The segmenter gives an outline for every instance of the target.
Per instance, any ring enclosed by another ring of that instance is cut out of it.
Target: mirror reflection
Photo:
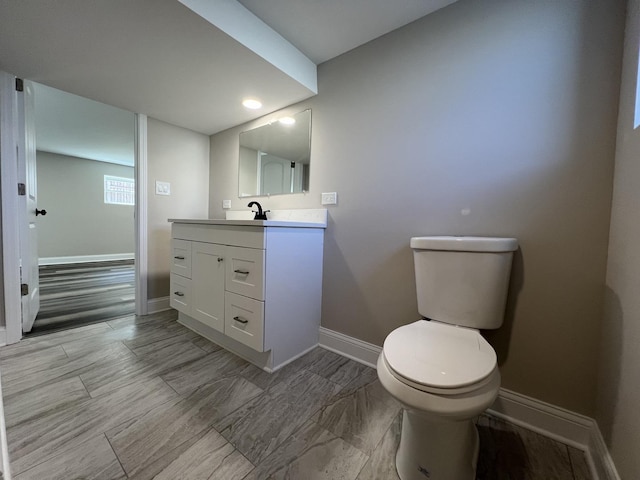
[[[297,193],[307,191],[309,187],[311,120],[311,110],[305,110],[292,116],[279,118],[266,125],[241,133],[239,145],[239,197]]]

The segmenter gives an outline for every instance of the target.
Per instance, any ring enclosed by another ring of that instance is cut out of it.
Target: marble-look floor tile
[[[325,349],[318,347],[300,359],[299,360],[302,366],[308,370],[333,382],[344,386],[360,376],[365,372],[373,370],[369,367]]]
[[[293,362],[272,373],[268,373],[265,371],[252,364],[247,364],[245,368],[239,373],[245,378],[265,390],[279,382],[286,380],[297,373],[302,367],[299,363]]]
[[[294,376],[277,384],[264,393],[226,417],[214,423],[214,427],[244,455],[253,463],[257,465],[272,452],[307,420],[330,398],[340,389],[338,385],[308,371],[302,369]]]
[[[198,337],[193,341],[196,346],[209,353],[217,351],[222,349],[222,347],[204,337]]]
[[[528,472],[536,472],[533,474],[530,473],[523,477],[525,480],[565,480],[567,478],[567,472],[571,472],[571,466],[566,445],[532,431],[521,428],[517,432],[522,440],[528,455]]]
[[[399,404],[391,397],[387,393],[377,380],[358,389],[350,395],[342,397],[330,404],[323,406],[313,419],[320,425],[365,453],[370,454],[379,442],[401,409]]]
[[[104,435],[100,435],[80,445],[72,450],[54,457],[14,477],[15,480],[68,480],[72,479],[93,480],[109,480],[126,479],[126,476],[109,444]]]
[[[260,463],[258,467],[247,476],[245,480],[280,480],[293,479],[316,480],[352,480],[356,478],[368,458],[365,454],[313,422],[308,420],[299,430],[295,432],[281,445]]]
[[[576,448],[567,445],[568,452],[574,477],[574,480],[591,480],[591,476],[589,467],[585,456],[585,452]]]
[[[23,422],[63,409],[79,405],[85,400],[89,398],[89,394],[82,383],[79,377],[73,377],[48,385],[34,389],[26,393],[15,395],[6,399],[4,407],[6,427],[10,428]]]
[[[255,467],[218,433],[214,429],[210,429],[207,433],[154,477],[154,480],[203,480],[207,479],[216,480],[241,480]]]
[[[188,330],[182,332],[166,331],[165,329],[165,334],[160,338],[149,338],[145,336],[140,336],[131,340],[126,340],[123,342],[136,356],[155,355],[155,353],[166,347],[176,344],[190,342],[196,351],[206,352],[195,345],[192,341],[196,338],[196,334]]]
[[[396,455],[400,440],[402,420],[402,412],[399,412],[386,432],[381,440],[371,454],[367,462],[359,474],[356,480],[400,480],[398,476],[395,464]]]
[[[170,386],[180,394],[184,396],[189,395],[203,385],[230,375],[234,375],[247,366],[248,362],[233,354],[225,350],[219,350],[201,357],[192,362],[165,371],[161,376]]]
[[[137,478],[152,478],[180,456],[198,440],[198,436],[204,434],[215,420],[223,417],[260,394],[262,390],[240,377],[227,377],[197,389],[193,394],[168,408],[163,407],[152,410],[131,422],[124,429],[117,427],[106,433],[123,467],[128,475]]]
[[[79,375],[92,397],[98,397],[122,387],[159,375],[165,372],[203,357],[207,354],[188,341],[176,344],[168,345],[142,357],[124,357],[115,362],[98,366]]]
[[[156,327],[172,323],[176,321],[178,316],[176,310],[168,310],[166,311],[160,312],[144,316],[131,315],[107,321],[106,323],[110,328],[115,329],[132,326],[145,326]]]
[[[76,448],[95,436],[142,415],[148,411],[160,406],[169,407],[181,398],[161,379],[157,378],[119,389],[114,393],[95,399],[87,399],[81,405],[65,409],[27,421],[7,430],[10,457],[12,461],[12,470],[14,474],[20,473],[59,454],[63,450]]]
[[[80,375],[81,373],[89,371],[100,366],[114,363],[125,357],[135,358],[135,355],[121,343],[113,343],[105,346],[83,356],[65,361],[56,362],[45,369],[26,372],[21,376],[8,380],[3,375],[2,382],[3,394],[5,398],[10,397],[16,394],[36,387],[48,385],[64,379]]]
[[[54,366],[65,364],[69,360],[64,350],[59,346],[54,346],[41,351],[28,354],[18,357],[8,358],[0,361],[0,367],[2,370],[3,381],[9,383],[16,379],[23,377],[27,373],[31,373],[45,371]]]

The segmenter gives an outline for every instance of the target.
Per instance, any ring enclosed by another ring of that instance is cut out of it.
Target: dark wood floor
[[[99,322],[135,313],[135,285],[133,260],[40,266],[40,309],[30,335],[35,335]]]
[[[15,479],[199,479],[222,480],[307,479],[397,480],[393,459],[399,441],[401,408],[379,384],[375,370],[319,347],[274,374],[268,374],[178,324],[174,310],[144,317],[131,316],[24,340],[18,344],[0,348],[0,360],[10,457]],[[478,422],[481,441],[478,480],[590,480],[584,454],[579,450],[489,416],[482,416]]]

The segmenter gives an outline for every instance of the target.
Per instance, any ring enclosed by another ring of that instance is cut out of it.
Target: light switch
[[[170,188],[170,184],[171,183],[167,182],[156,181],[155,184],[156,186],[155,191],[156,195],[167,195],[167,196],[171,194]]]
[[[337,192],[330,192],[326,193],[322,193],[321,196],[321,204],[324,205],[336,205],[337,203]]]
[[[222,203],[222,208],[225,209],[230,209],[231,207],[231,200],[223,200]]]

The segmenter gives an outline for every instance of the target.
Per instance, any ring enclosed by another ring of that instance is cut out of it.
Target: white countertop
[[[268,211],[267,216],[268,220],[253,220],[254,214],[251,210],[229,210],[225,212],[226,219],[168,219],[169,222],[178,223],[213,225],[246,226],[269,227],[320,228],[326,228],[328,216],[326,209],[291,209],[289,210],[278,210]]]
[[[215,219],[168,219],[169,222],[174,223],[199,224],[212,225],[248,226],[267,227],[285,227],[308,228],[326,228],[326,223],[292,221],[274,220],[237,220]]]

